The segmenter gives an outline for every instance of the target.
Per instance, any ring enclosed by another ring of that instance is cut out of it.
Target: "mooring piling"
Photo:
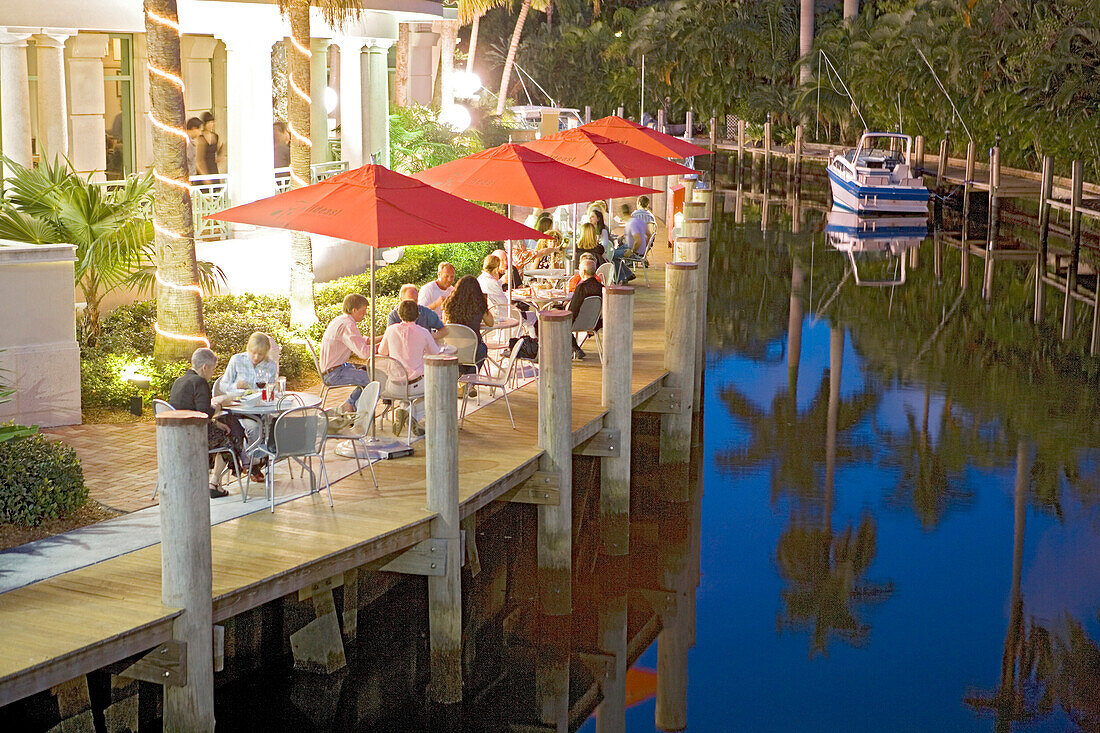
[[[458,478],[458,415],[453,386],[458,382],[458,361],[454,355],[425,356],[425,468],[427,508],[436,514],[431,523],[431,535],[435,545],[444,544],[445,574],[428,576],[428,607],[429,611],[431,699],[435,702],[448,705],[462,700],[462,602],[461,579],[462,551]]]
[[[612,556],[627,555],[629,548],[630,475],[631,469],[630,447],[631,443],[634,304],[634,288],[612,285],[604,289],[603,306],[604,340],[603,344],[604,361],[602,373],[602,401],[608,412],[604,420],[605,428],[617,436],[618,454],[603,457],[601,466],[600,509],[603,553]]]
[[[172,625],[173,645],[163,645],[146,657],[153,665],[172,656],[182,679],[175,678],[166,668],[164,672],[164,728],[168,731],[214,731],[212,560],[210,532],[210,502],[208,492],[207,415],[199,412],[172,410],[156,416],[157,461],[160,486],[161,568],[161,594],[164,605],[183,609]]]
[[[667,499],[674,501],[687,501],[688,473],[691,445],[692,403],[691,392],[693,388],[695,353],[695,335],[697,319],[696,301],[698,284],[698,267],[696,262],[671,262],[666,267],[665,359],[668,386],[679,389],[681,393],[678,412],[661,414],[660,439],[660,463],[666,468],[662,485]]]
[[[1065,292],[1063,316],[1061,334],[1063,341],[1072,338],[1074,327],[1075,295],[1076,295],[1081,242],[1081,212],[1083,177],[1083,166],[1079,160],[1073,160],[1071,174],[1071,196],[1070,211],[1071,229],[1070,233],[1071,241],[1071,255],[1065,283]]]
[[[545,451],[539,470],[553,475],[559,490],[559,503],[555,505],[542,504],[538,506],[537,559],[542,613],[549,615],[566,615],[571,613],[572,495],[572,435],[571,312],[562,310],[539,312],[538,446]]]
[[[1042,158],[1039,223],[1038,250],[1036,260],[1035,295],[1034,310],[1034,323],[1040,323],[1045,316],[1046,294],[1046,272],[1048,256],[1048,249],[1053,179],[1053,161],[1051,156],[1047,155]]]

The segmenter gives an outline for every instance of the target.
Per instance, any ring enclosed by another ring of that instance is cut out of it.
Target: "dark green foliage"
[[[63,443],[49,442],[42,435],[37,434],[0,443],[0,521],[33,527],[44,520],[61,517],[78,508],[87,501],[88,495],[79,461],[74,450]]]
[[[184,361],[175,361],[159,364],[151,356],[132,353],[110,353],[99,349],[84,352],[81,359],[81,395],[83,407],[105,407],[128,408],[132,397],[141,396],[146,403],[155,398],[167,399],[173,381],[190,366]],[[127,380],[132,373],[149,377],[151,387],[147,390],[140,390]]]

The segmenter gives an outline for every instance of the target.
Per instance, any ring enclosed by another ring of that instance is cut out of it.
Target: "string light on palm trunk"
[[[185,89],[183,79],[171,71],[160,67],[150,59],[147,63],[151,75],[161,83],[168,84],[182,97]],[[158,336],[171,340],[200,344],[209,349],[211,343],[205,336],[175,332],[164,328],[158,322],[154,322],[153,329]],[[159,118],[155,106],[149,116],[154,127],[163,133],[176,137],[186,144],[190,141],[186,130],[178,125]],[[149,25],[156,26],[167,32],[172,33],[179,39],[182,35],[179,23],[176,19],[163,15],[147,8],[146,15]],[[192,293],[201,299],[202,291],[198,284],[190,283],[179,283],[168,280],[163,277],[158,267],[154,277],[157,284],[164,289]],[[190,195],[189,180],[170,177],[163,174],[154,167],[152,172],[156,181],[164,185]],[[153,228],[158,235],[182,241],[190,238],[186,233],[169,228],[161,221],[154,210]]]
[[[297,82],[294,72],[296,65],[292,64],[288,74],[288,86],[293,94],[303,103],[308,111],[312,101],[310,95]],[[291,115],[288,127],[288,131],[291,138],[311,151],[312,148],[312,140],[297,129],[295,122],[295,115]],[[313,56],[311,50],[292,36],[290,39],[293,49],[305,59],[305,65],[307,69]],[[308,182],[298,175],[292,165],[291,172],[292,187],[307,186]]]

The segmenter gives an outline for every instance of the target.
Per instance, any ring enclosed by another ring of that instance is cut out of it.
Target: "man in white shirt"
[[[482,290],[489,302],[490,307],[508,304],[508,298],[503,289],[499,280],[501,264],[501,259],[497,255],[491,254],[483,262],[483,268],[477,279]]]
[[[455,269],[451,263],[444,261],[438,264],[436,279],[426,284],[419,289],[418,304],[434,311],[442,319],[442,304],[450,296],[454,289]]]

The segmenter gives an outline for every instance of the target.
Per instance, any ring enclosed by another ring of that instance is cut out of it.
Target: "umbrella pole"
[[[372,247],[368,247],[370,258],[369,268],[370,274],[370,353],[369,365],[371,381],[375,381],[375,362],[374,355],[375,351],[374,340],[375,308],[375,249]],[[372,418],[371,427],[371,435],[372,441],[376,439],[376,427],[377,421]]]

